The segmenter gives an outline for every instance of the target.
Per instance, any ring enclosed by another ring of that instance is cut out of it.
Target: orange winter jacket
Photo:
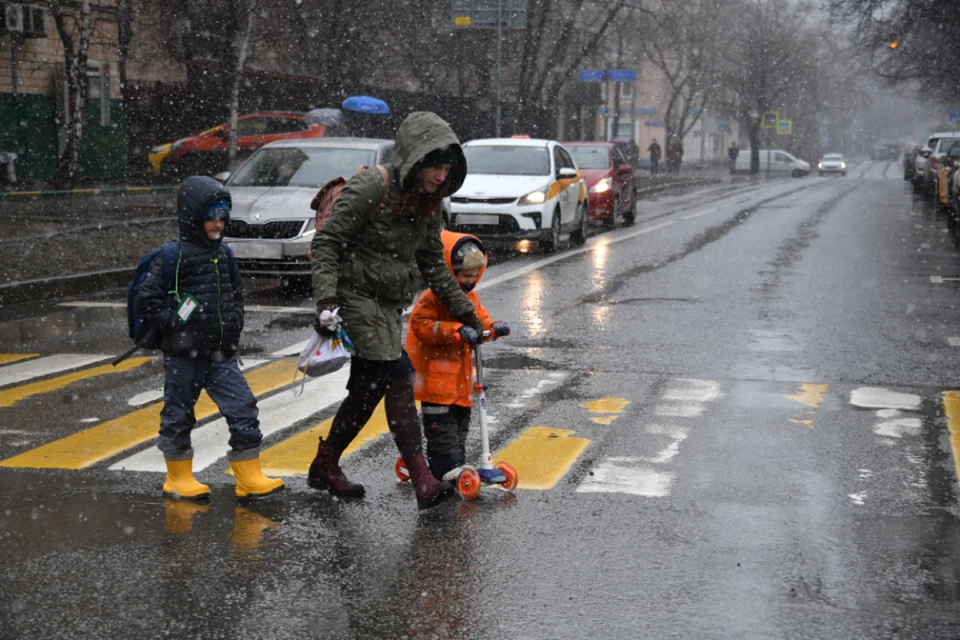
[[[463,342],[458,332],[462,324],[454,318],[432,290],[428,289],[421,294],[412,311],[408,323],[405,348],[416,370],[414,394],[417,400],[438,404],[472,406],[472,350],[470,345]],[[446,231],[441,234],[444,246],[444,257],[452,272],[452,255],[458,244],[466,240],[475,242],[482,248],[482,243],[474,236]],[[467,296],[485,330],[489,330],[494,321],[480,302],[479,296],[474,288]],[[479,272],[478,284],[485,270],[485,265]]]

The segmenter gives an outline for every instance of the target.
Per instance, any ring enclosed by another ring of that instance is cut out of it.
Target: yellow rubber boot
[[[166,460],[167,474],[162,488],[163,496],[175,500],[184,500],[195,501],[208,499],[210,495],[209,487],[197,481],[192,474],[192,459],[184,460]]]
[[[255,457],[247,460],[231,460],[230,464],[236,479],[236,495],[241,498],[248,497],[260,497],[268,495],[280,490],[284,487],[283,479],[266,477],[262,474],[259,457]]]

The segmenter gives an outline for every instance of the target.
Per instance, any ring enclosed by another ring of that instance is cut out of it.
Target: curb
[[[720,184],[724,181],[719,178],[694,178],[689,180],[672,182],[666,184],[643,188],[636,191],[637,198],[676,188],[715,184]]]
[[[133,268],[121,268],[107,271],[55,277],[4,284],[0,285],[0,307],[11,304],[17,304],[55,298],[66,298],[112,289],[125,289],[133,273]]]
[[[146,186],[144,187],[118,187],[60,190],[12,191],[0,192],[0,200],[61,198],[68,197],[84,197],[104,195],[136,195],[154,193],[166,193],[178,190],[180,186]]]

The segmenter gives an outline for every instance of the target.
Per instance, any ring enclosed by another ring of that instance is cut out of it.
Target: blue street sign
[[[605,73],[601,70],[584,70],[579,73],[579,80],[581,81],[588,82],[603,81]]]
[[[953,122],[957,120],[960,120],[960,111],[956,108],[955,108],[950,111],[949,116],[949,122]]]
[[[657,107],[640,107],[637,111],[637,115],[656,115],[657,111]]]
[[[636,81],[637,76],[635,70],[612,70],[608,72],[609,80],[617,82],[631,82]]]

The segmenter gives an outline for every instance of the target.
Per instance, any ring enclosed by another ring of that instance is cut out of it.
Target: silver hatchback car
[[[225,240],[233,251],[242,274],[253,276],[279,276],[284,287],[300,290],[305,289],[310,280],[311,268],[308,253],[315,231],[315,213],[310,207],[310,202],[319,189],[331,179],[341,176],[349,178],[363,166],[389,165],[393,154],[395,141],[383,139],[351,138],[320,138],[274,142],[259,149],[225,181],[233,200],[232,216],[225,231]]]

